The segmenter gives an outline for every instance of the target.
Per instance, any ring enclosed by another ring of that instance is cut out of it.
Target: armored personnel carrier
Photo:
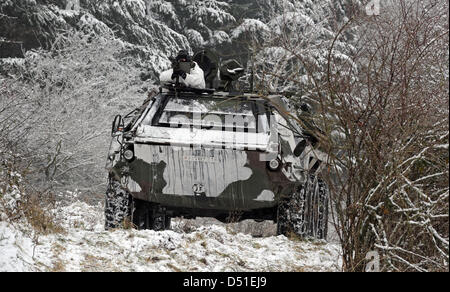
[[[221,88],[229,91],[187,88],[177,84],[161,87],[159,91],[149,96],[142,106],[126,116],[116,116],[112,126],[112,139],[107,161],[109,182],[106,194],[105,216],[107,229],[119,228],[128,223],[138,229],[166,230],[170,228],[171,218],[178,217],[190,218],[203,217],[212,217],[224,222],[233,222],[246,219],[263,220],[272,220],[277,223],[278,234],[295,234],[302,237],[326,238],[328,214],[328,188],[318,175],[327,161],[326,155],[314,148],[314,138],[289,116],[289,107],[281,93],[264,96],[249,92],[245,93],[233,92],[229,82]],[[219,68],[203,55],[207,62],[198,62],[205,72],[207,84],[212,84],[210,68]],[[226,69],[230,72],[236,72],[241,70]]]

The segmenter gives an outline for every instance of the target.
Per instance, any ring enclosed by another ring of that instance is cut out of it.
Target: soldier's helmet
[[[179,62],[190,62],[191,60],[191,58],[188,52],[186,51],[188,50],[180,50],[178,53],[177,58],[176,56],[176,61]]]

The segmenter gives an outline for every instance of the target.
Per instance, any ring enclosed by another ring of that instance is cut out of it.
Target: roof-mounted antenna
[[[253,51],[250,51],[251,57],[250,55],[251,64],[251,68],[250,85],[250,93],[253,93],[254,91],[254,64]]]

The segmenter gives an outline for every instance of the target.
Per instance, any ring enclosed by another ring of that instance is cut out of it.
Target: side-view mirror
[[[304,151],[307,145],[307,144],[306,140],[303,140],[299,142],[295,148],[293,152],[293,154],[297,157],[299,157]]]
[[[111,135],[112,137],[117,136],[115,135],[119,132],[122,132],[124,129],[124,121],[121,115],[117,115],[114,119],[112,124],[112,128]]]

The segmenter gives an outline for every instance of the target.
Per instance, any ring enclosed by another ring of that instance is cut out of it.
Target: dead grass
[[[215,253],[220,256],[224,258],[228,258],[231,259],[231,256],[228,254],[221,252],[217,250],[215,250]]]
[[[305,242],[305,239],[297,234],[291,231],[288,232],[286,237],[291,241],[296,242]]]
[[[197,226],[192,222],[195,220],[190,220],[182,219],[177,226],[180,231],[187,234],[194,232],[197,228]]]
[[[126,217],[124,221],[122,223],[122,228],[125,229],[129,230],[134,229],[135,229],[138,227],[132,222],[130,217]]]
[[[50,271],[55,272],[62,272],[66,271],[66,267],[65,263],[58,257],[66,251],[66,248],[60,244],[59,243],[55,243],[52,247],[53,257],[54,258],[52,267],[51,267]]]
[[[182,272],[182,270],[170,263],[167,263],[166,266],[170,268],[172,271],[177,272]]]
[[[146,260],[146,262],[151,263],[155,263],[161,261],[162,259],[156,256],[150,256],[152,257],[148,257]]]
[[[262,247],[259,243],[255,242],[252,244],[253,248],[257,249],[261,249]]]
[[[238,233],[236,229],[234,228],[233,227],[230,223],[229,225],[225,225],[227,226],[225,227],[228,234],[229,233],[231,235],[237,235]]]
[[[27,221],[33,228],[36,232],[42,235],[55,234],[62,234],[66,233],[65,229],[57,222],[52,214],[48,210],[50,206],[45,204],[45,201],[41,201],[37,196],[30,196],[27,200],[21,203],[20,206]]]
[[[198,233],[194,236],[199,240],[205,240],[205,237],[203,233]]]
[[[91,255],[92,254],[86,254],[85,253],[83,261],[80,263],[80,267],[81,265],[83,271],[100,271],[115,270],[112,266],[110,261],[103,257]]]
[[[65,264],[60,260],[56,260],[58,261],[53,262],[53,265],[50,271],[53,272],[65,272]]]

